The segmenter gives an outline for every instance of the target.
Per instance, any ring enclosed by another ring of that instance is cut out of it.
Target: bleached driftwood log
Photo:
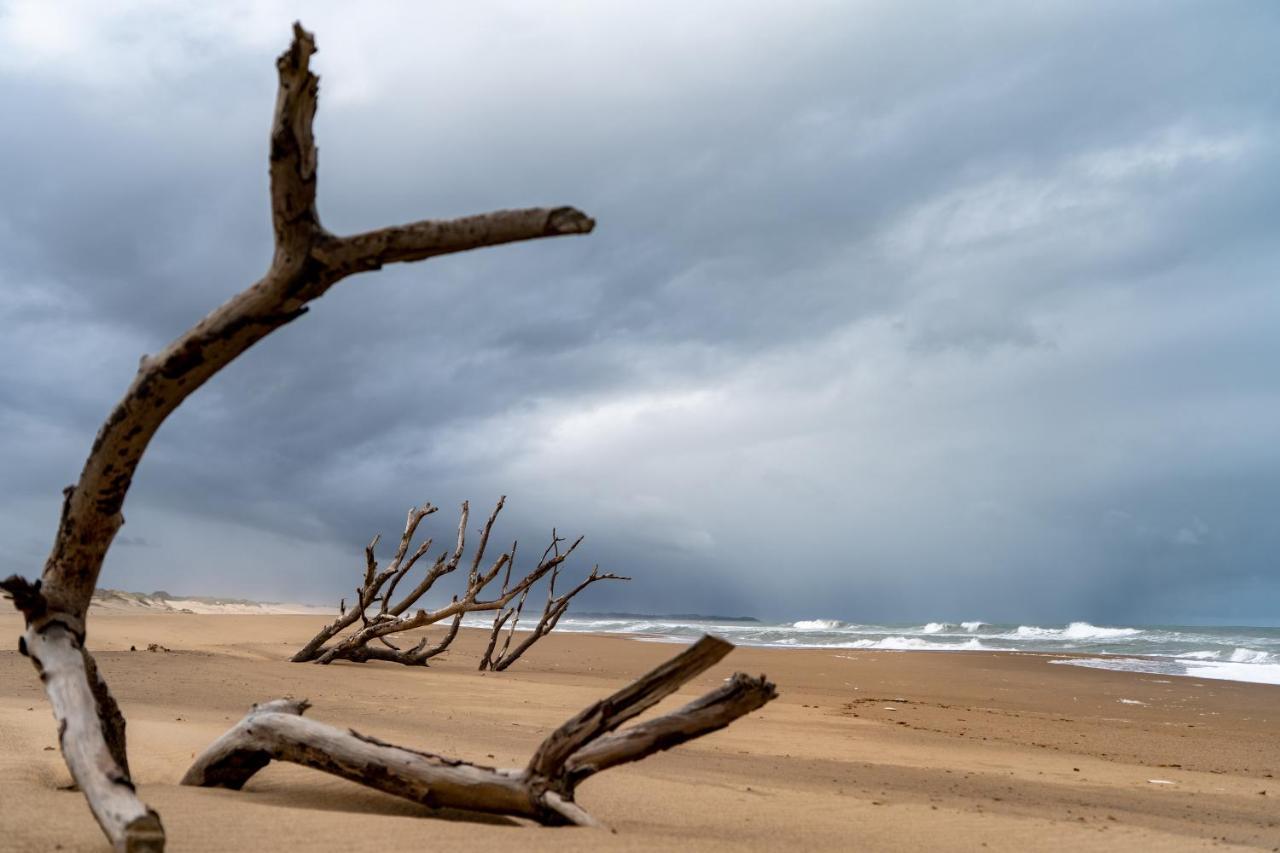
[[[106,836],[117,850],[162,850],[165,838],[158,816],[137,798],[125,758],[124,720],[85,647],[87,609],[107,551],[124,520],[121,510],[135,471],[152,437],[169,414],[212,376],[263,337],[307,312],[307,305],[344,278],[391,263],[416,261],[444,254],[528,239],[590,233],[595,222],[571,207],[507,210],[447,221],[425,221],[349,236],[333,235],[322,226],[316,209],[317,155],[312,132],[319,82],[308,66],[316,47],[312,35],[295,23],[291,47],[277,59],[279,87],[270,137],[269,172],[275,251],[270,267],[260,280],[222,305],[156,355],[144,356],[130,387],[100,428],[77,483],[67,488],[56,538],[39,583],[14,576],[0,583],[26,618],[20,647],[41,674],[59,726],[62,750],[70,771]]]
[[[503,664],[509,664],[535,641],[551,630],[568,605],[568,599],[596,580],[627,578],[593,569],[591,575],[570,594],[553,599],[555,581],[562,565],[582,541],[581,537],[562,552],[559,546],[562,541],[553,530],[551,542],[538,564],[514,584],[510,584],[517,545],[497,557],[486,569],[482,567],[494,524],[505,505],[505,496],[501,497],[483,526],[461,596],[454,595],[448,605],[409,612],[440,580],[456,571],[465,553],[470,504],[463,502],[453,551],[444,550],[424,572],[422,579],[398,600],[394,596],[401,582],[432,547],[431,538],[412,548],[421,521],[438,510],[429,503],[410,510],[395,554],[385,569],[380,569],[375,553],[378,536],[366,547],[364,577],[356,592],[355,605],[348,609],[342,600],[339,617],[322,628],[291,660],[327,664],[340,659],[358,662],[379,660],[422,666],[453,643],[466,613],[498,611],[510,615],[504,608],[518,597],[521,604],[535,584],[549,575],[548,607],[553,609],[555,619],[544,618],[536,630]],[[430,646],[428,636],[407,650],[393,644],[390,636],[435,625],[450,620],[449,628],[438,642]],[[501,592],[490,598],[481,597],[487,587],[505,570]],[[361,626],[341,637],[359,622]]]
[[[238,789],[272,760],[287,761],[317,769],[434,808],[451,808],[526,818],[547,825],[599,826],[598,822],[575,802],[576,786],[593,774],[621,764],[636,761],[724,727],[777,697],[773,683],[738,672],[719,687],[677,710],[620,731],[616,730],[722,659],[734,646],[719,638],[705,636],[691,647],[611,696],[588,707],[547,736],[524,769],[498,769],[389,744],[372,737],[303,718],[308,702],[282,699],[255,706],[248,715],[201,754],[181,781],[183,785],[216,786]]]

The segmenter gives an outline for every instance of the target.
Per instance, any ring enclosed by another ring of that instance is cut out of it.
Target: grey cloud
[[[1277,98],[1264,74],[1280,23],[1265,2],[1209,12],[1192,5],[1051,3],[970,9],[810,3],[784,13],[768,4],[605,13],[495,4],[488,12],[404,7],[401,26],[333,4],[301,9],[321,42],[321,216],[337,231],[503,206],[573,202],[599,218],[594,236],[450,257],[349,281],[202,389],[167,424],[143,464],[126,514],[149,547],[112,554],[111,585],[286,598],[299,577],[320,601],[348,587],[361,544],[425,498],[447,507],[510,495],[506,535],[536,542],[554,525],[588,533],[586,557],[638,577],[628,588],[592,590],[601,606],[872,618],[1213,618],[1280,592],[1260,505],[1275,497],[1280,473],[1265,463],[1280,412],[1269,367],[1276,357]],[[0,76],[0,102],[25,120],[0,141],[0,428],[10,524],[51,531],[59,489],[73,479],[99,419],[133,374],[137,360],[259,275],[269,255],[264,140],[272,97],[272,61],[297,10],[284,3],[241,17],[176,8],[146,21],[90,16],[85,53],[103,72],[58,66],[18,43]],[[1098,521],[1112,510],[1163,533],[1149,542]],[[41,559],[39,536],[0,554],[15,571]],[[1209,527],[1202,546],[1175,548],[1193,519]]]

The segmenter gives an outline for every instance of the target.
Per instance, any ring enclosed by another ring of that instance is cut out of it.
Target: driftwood
[[[618,765],[639,760],[724,727],[777,697],[775,686],[764,677],[754,678],[738,672],[718,688],[677,710],[620,731],[616,730],[722,659],[734,646],[721,639],[705,635],[700,641],[611,696],[588,707],[547,736],[524,769],[498,769],[393,745],[368,736],[302,718],[309,703],[284,698],[255,706],[248,715],[201,754],[181,781],[185,785],[239,788],[272,760],[288,761],[316,769],[434,808],[451,808],[525,818],[547,825],[601,825],[575,802],[575,787],[593,774]]]
[[[535,643],[555,628],[574,597],[595,582],[602,580],[630,580],[630,578],[609,573],[601,573],[598,566],[580,583],[569,591],[555,597],[555,586],[559,571],[559,563],[552,568],[547,588],[547,599],[539,622],[514,649],[509,649],[530,588],[512,588],[509,595],[510,567],[509,561],[500,597],[508,603],[516,591],[521,594],[514,607],[504,609],[500,607],[492,625],[490,638],[479,664],[480,671],[488,669],[499,671],[505,670],[519,658]],[[554,552],[558,557],[560,540],[553,529],[552,540],[547,553]],[[510,623],[502,649],[494,651],[508,619]],[[515,549],[513,545],[512,562]],[[577,545],[576,541],[570,550]]]
[[[562,565],[582,541],[581,536],[562,552],[559,546],[562,541],[553,530],[551,542],[537,565],[512,586],[511,577],[517,548],[515,544],[486,567],[482,566],[494,524],[506,503],[503,495],[485,522],[467,575],[465,591],[444,606],[407,612],[442,579],[456,571],[466,550],[466,532],[469,520],[469,503],[463,502],[453,551],[444,550],[425,571],[421,580],[398,600],[394,596],[401,582],[430,550],[434,540],[428,539],[413,549],[413,542],[421,521],[438,510],[429,503],[410,510],[395,554],[385,569],[380,569],[375,553],[380,537],[376,535],[365,550],[365,568],[353,608],[341,601],[339,617],[324,627],[290,660],[328,664],[340,659],[356,662],[380,660],[420,666],[447,649],[458,633],[463,617],[469,613],[497,611],[510,615],[507,605],[519,597],[520,604],[538,581],[549,576],[548,608],[554,604],[554,618],[544,620],[519,648],[504,660],[503,668],[554,627],[572,596],[594,582],[607,579],[630,580],[611,573],[601,573],[597,567],[572,593],[553,599],[555,581]],[[408,650],[395,645],[390,636],[434,625],[451,619],[445,635],[432,646],[427,637]],[[491,598],[482,598],[483,591],[505,570],[501,592]],[[359,621],[360,627],[340,638]],[[491,642],[485,660],[494,646]]]
[[[333,235],[322,226],[316,209],[317,155],[312,132],[319,82],[308,66],[316,47],[312,35],[295,23],[291,47],[277,59],[279,88],[270,135],[269,176],[275,250],[271,265],[260,280],[219,307],[159,353],[142,358],[132,384],[101,426],[77,483],[66,490],[57,534],[39,583],[13,576],[0,584],[26,619],[20,647],[40,672],[59,727],[62,752],[73,777],[108,839],[119,850],[162,850],[165,839],[159,819],[135,794],[125,755],[124,720],[85,647],[87,609],[107,551],[123,522],[122,507],[134,473],[154,433],[183,400],[239,355],[274,330],[300,317],[311,303],[344,278],[391,263],[416,261],[454,252],[536,238],[590,233],[594,221],[571,207],[507,210],[447,221],[423,221],[350,236]]]

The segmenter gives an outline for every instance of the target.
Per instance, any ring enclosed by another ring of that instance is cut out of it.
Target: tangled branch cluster
[[[381,536],[375,536],[365,550],[365,571],[352,608],[342,599],[339,617],[321,629],[291,660],[327,664],[339,659],[357,662],[380,660],[420,666],[447,649],[455,639],[465,614],[497,611],[489,643],[479,668],[503,670],[555,627],[573,597],[598,580],[630,580],[594,567],[588,577],[558,598],[554,590],[562,565],[582,541],[581,536],[562,551],[562,540],[553,529],[552,539],[536,566],[512,584],[517,543],[482,569],[493,527],[505,504],[505,496],[501,497],[486,520],[468,570],[464,591],[443,606],[413,609],[443,578],[456,572],[464,558],[470,512],[468,502],[462,504],[455,546],[440,553],[423,572],[420,580],[397,600],[396,593],[402,582],[434,547],[431,537],[412,547],[421,522],[439,509],[428,502],[409,511],[394,557],[383,569],[374,554]],[[512,637],[531,588],[547,577],[548,598],[541,619],[524,640],[511,650]],[[389,638],[449,620],[447,632],[433,645],[426,635],[407,649]],[[503,577],[500,591],[486,599],[484,592],[500,573]],[[507,627],[506,643],[494,654],[503,627]]]

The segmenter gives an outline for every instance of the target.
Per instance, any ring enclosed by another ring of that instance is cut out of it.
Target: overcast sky
[[[868,2],[84,3],[0,2],[0,572],[38,573],[53,537],[62,487],[75,480],[97,426],[148,354],[259,276],[271,257],[265,142],[275,93],[274,64],[296,16],[317,35],[321,218],[336,233],[512,206],[574,204],[599,220],[594,235],[484,250],[352,278],[213,380],[166,423],[142,464],[100,586],[334,603],[358,581],[361,545],[374,533],[395,534],[408,507],[428,499],[442,507],[431,532],[446,538],[461,499],[479,508],[509,495],[501,538],[540,547],[551,528],[588,535],[571,575],[598,563],[636,579],[595,593],[580,609],[745,612],[772,619],[1280,622],[1280,91],[1275,74],[1280,8],[1275,2]]]

